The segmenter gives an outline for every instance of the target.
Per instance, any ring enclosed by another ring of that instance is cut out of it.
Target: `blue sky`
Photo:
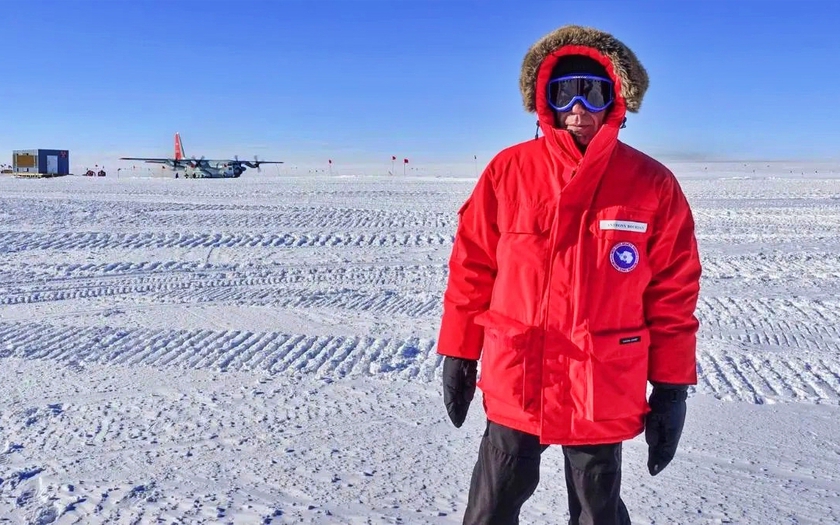
[[[121,155],[169,155],[174,131],[181,131],[188,155],[277,157],[291,164],[320,165],[330,158],[338,165],[377,163],[394,155],[425,165],[486,161],[499,149],[533,136],[535,119],[523,110],[517,84],[522,57],[534,40],[566,23],[591,25],[612,33],[632,48],[650,73],[651,85],[639,114],[631,115],[620,139],[662,159],[840,159],[838,94],[840,3],[829,1],[714,0],[686,1],[289,0],[56,0],[13,0],[2,3],[0,59],[6,79],[0,85],[0,160],[16,148],[68,148],[73,159],[110,161]]]

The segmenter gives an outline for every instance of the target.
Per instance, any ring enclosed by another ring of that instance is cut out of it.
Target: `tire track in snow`
[[[310,336],[302,334],[285,334],[273,332],[211,331],[128,330],[103,327],[79,329],[75,327],[53,326],[42,324],[2,324],[0,328],[3,334],[3,357],[11,357],[54,360],[65,363],[75,362],[82,366],[87,363],[214,369],[225,371],[261,371],[275,374],[312,375],[335,377],[385,374],[400,379],[432,380],[434,367],[424,361],[437,359],[429,350],[434,346],[431,340],[336,336]],[[48,332],[54,335],[46,340],[40,336]],[[420,347],[425,351],[404,351]]]
[[[63,250],[142,249],[249,248],[374,247],[388,248],[436,246],[451,245],[455,236],[450,233],[433,232],[419,233],[403,233],[384,231],[365,233],[345,232],[265,234],[255,233],[160,233],[152,232],[130,233],[82,232],[7,232],[0,232],[0,252],[11,253],[39,250]]]
[[[436,317],[441,311],[441,298],[434,293],[386,292],[364,291],[354,292],[339,290],[318,291],[306,288],[297,289],[279,288],[263,289],[258,294],[251,291],[222,288],[199,294],[193,292],[167,295],[153,295],[158,304],[246,304],[250,306],[271,307],[284,309],[315,308],[341,309],[357,312],[392,314],[410,317]]]
[[[697,309],[697,316],[701,324],[700,335],[703,339],[725,341],[738,348],[768,351],[815,351],[824,352],[836,358],[840,357],[840,302],[796,297],[788,298],[719,297],[701,295]]]
[[[197,263],[193,261],[185,262],[162,262],[83,264],[30,265],[25,273],[15,272],[17,268],[1,269],[0,282],[10,286],[29,287],[53,286],[60,288],[71,288],[80,284],[90,286],[87,281],[95,283],[99,278],[103,285],[115,286],[139,279],[160,279],[164,278],[183,279],[191,277],[231,279],[233,284],[356,283],[383,285],[394,284],[405,285],[423,283],[442,284],[446,276],[447,269],[445,264],[407,265],[374,265],[361,264],[342,266],[319,266],[310,264],[298,266],[252,266]],[[35,275],[39,283],[31,283]]]
[[[836,373],[840,359],[840,303],[834,300],[822,300],[803,297],[773,298],[744,296],[730,297],[705,294],[698,303],[697,316],[700,321],[698,364],[700,372],[698,388],[719,397],[760,403],[786,400],[821,403],[840,403],[840,377]]]
[[[840,381],[836,375],[837,363],[828,361],[819,361],[815,364],[812,358],[808,357],[735,355],[719,351],[699,351],[698,356],[698,390],[703,393],[710,394],[722,399],[744,401],[752,403],[799,402],[840,404]]]
[[[768,254],[724,255],[706,256],[702,257],[704,279],[711,280],[719,280],[740,279],[748,281],[785,280],[798,280],[805,277],[815,281],[840,279],[840,257],[835,253],[774,253]]]
[[[437,315],[441,307],[440,291],[446,278],[446,268],[441,265],[423,266],[353,266],[344,268],[310,267],[286,268],[250,273],[246,270],[231,270],[158,272],[30,282],[8,286],[0,304],[24,304],[83,299],[87,300],[120,296],[143,296],[159,304],[231,303],[284,308],[342,308],[356,311],[375,312],[413,316]]]

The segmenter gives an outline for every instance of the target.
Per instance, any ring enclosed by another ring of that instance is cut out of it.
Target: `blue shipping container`
[[[55,175],[69,175],[69,152],[66,150],[50,150],[38,149],[38,155],[39,173]]]

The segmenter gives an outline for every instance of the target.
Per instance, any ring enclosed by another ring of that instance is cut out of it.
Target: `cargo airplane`
[[[130,160],[167,165],[174,170],[177,178],[178,172],[182,170],[185,178],[238,178],[248,168],[255,168],[259,173],[261,164],[282,164],[282,161],[266,161],[260,160],[255,156],[253,161],[244,161],[237,158],[217,160],[193,157],[189,159],[186,158],[180,135],[176,132],[174,158],[146,158],[124,157],[119,160]]]

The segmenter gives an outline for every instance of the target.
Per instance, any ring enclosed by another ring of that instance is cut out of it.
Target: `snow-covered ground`
[[[435,340],[457,210],[475,180],[431,177],[270,177],[250,174],[237,180],[131,179],[69,177],[47,180],[0,179],[0,523],[172,523],[459,524],[484,419],[478,397],[463,429],[452,428],[443,411]],[[689,416],[678,457],[659,477],[647,475],[643,437],[625,443],[623,494],[636,524],[808,524],[840,521],[840,166],[765,163],[709,164],[673,164],[694,208],[704,268],[700,303],[699,383],[689,400]],[[545,452],[540,488],[523,510],[523,524],[565,524],[566,504],[560,450]]]

